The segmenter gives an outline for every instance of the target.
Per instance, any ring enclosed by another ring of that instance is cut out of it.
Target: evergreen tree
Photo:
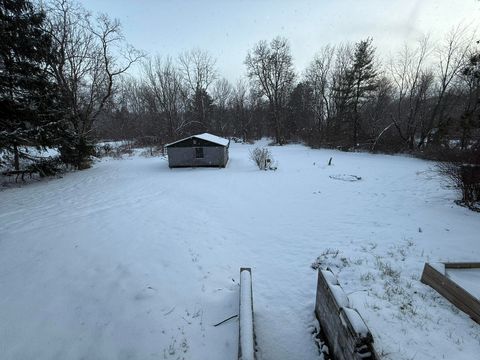
[[[314,106],[313,95],[313,89],[307,82],[301,82],[296,85],[291,94],[288,104],[288,120],[285,125],[286,131],[290,138],[296,137],[301,134],[305,137],[307,137],[310,143],[310,138],[314,130],[314,115],[313,110]]]
[[[333,86],[337,116],[350,127],[352,146],[357,147],[360,130],[360,116],[362,107],[377,88],[377,73],[375,68],[374,57],[375,50],[372,45],[372,39],[367,39],[356,43],[354,51],[350,57],[348,66],[335,77]]]
[[[328,121],[330,123],[327,130],[327,138],[329,142],[333,142],[337,145],[346,146],[350,141],[350,124],[352,117],[351,112],[351,108],[353,89],[353,79],[351,73],[353,58],[353,52],[350,45],[346,44],[336,49],[335,61],[332,72],[331,81],[331,91],[330,98],[332,119]]]
[[[191,100],[190,105],[190,112],[191,120],[190,118],[191,127],[190,132],[195,133],[209,131],[211,127],[210,125],[213,109],[213,100],[211,96],[203,89],[199,88],[194,94]]]
[[[56,88],[49,79],[46,69],[47,60],[50,55],[51,45],[51,39],[43,30],[42,26],[45,18],[45,14],[35,9],[31,2],[24,0],[0,0],[0,148],[5,148],[14,154],[14,169],[19,170],[19,159],[23,154],[20,150],[20,146],[34,146],[38,148],[52,145],[58,140],[58,134],[61,129],[58,112],[56,112],[55,94]]]
[[[353,130],[352,135],[352,139],[354,147],[357,146],[360,127],[360,116],[359,112],[360,108],[374,91],[377,89],[377,73],[375,68],[374,57],[375,50],[372,45],[372,38],[360,41],[355,46],[353,62],[352,67],[349,73],[350,81],[353,86],[352,99],[352,123]]]

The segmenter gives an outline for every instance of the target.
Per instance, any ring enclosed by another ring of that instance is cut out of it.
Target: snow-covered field
[[[217,360],[235,359],[238,345],[238,319],[230,320],[215,328],[214,324],[238,313],[239,267],[252,266],[256,334],[260,360],[320,359],[311,335],[316,281],[312,263],[331,267],[374,335],[377,350],[386,359],[477,359],[480,352],[480,326],[458,311],[434,291],[419,282],[424,261],[480,261],[480,215],[453,204],[454,192],[442,186],[440,179],[430,170],[432,163],[406,157],[314,150],[298,145],[271,148],[280,168],[276,171],[260,172],[249,160],[250,145],[231,144],[229,166],[224,169],[169,169],[165,159],[133,156],[122,160],[104,159],[88,170],[68,174],[64,177],[0,191],[0,359],[180,359]],[[326,165],[333,155],[333,166]]]

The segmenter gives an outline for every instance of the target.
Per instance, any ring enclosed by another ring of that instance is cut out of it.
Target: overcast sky
[[[379,55],[386,56],[400,47],[403,43],[416,41],[423,33],[430,33],[433,38],[438,37],[454,26],[461,24],[475,26],[480,25],[480,1],[476,0],[318,0],[314,1],[292,0],[288,1],[274,0],[205,0],[193,1],[127,0],[79,0],[91,12],[103,12],[121,21],[128,42],[152,55],[158,54],[175,56],[182,51],[196,47],[208,50],[217,60],[217,66],[221,75],[233,81],[245,74],[244,60],[248,50],[259,40],[269,40],[278,35],[289,39],[295,64],[298,71],[302,71],[322,45],[350,41],[354,42],[372,36]]]

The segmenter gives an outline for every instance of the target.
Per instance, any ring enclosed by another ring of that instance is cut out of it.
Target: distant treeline
[[[352,44],[325,45],[302,73],[295,73],[288,39],[277,37],[270,41],[259,41],[245,56],[244,64],[247,76],[232,84],[219,74],[215,60],[206,50],[194,49],[173,57],[166,54],[148,56],[126,44],[121,31],[120,23],[105,16],[94,17],[78,4],[69,0],[55,0],[39,3],[0,0],[1,51],[0,64],[1,99],[0,124],[0,147],[9,150],[17,167],[23,145],[59,147],[64,162],[80,167],[91,153],[91,146],[97,139],[134,140],[151,145],[159,145],[194,133],[207,132],[248,141],[268,136],[278,145],[300,140],[311,146],[388,152],[411,151],[439,157],[453,153],[472,162],[480,162],[480,54],[477,37],[469,28],[459,27],[449,31],[442,41],[433,44],[425,37],[414,46],[405,46],[388,61],[379,62],[371,37]],[[140,70],[133,75],[126,75],[134,62]]]

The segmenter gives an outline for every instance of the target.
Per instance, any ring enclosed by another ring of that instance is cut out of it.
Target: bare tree
[[[120,24],[117,20],[111,20],[105,15],[100,15],[94,20],[80,5],[69,0],[54,0],[47,4],[48,12],[48,31],[53,39],[54,55],[50,64],[50,70],[61,91],[63,103],[67,114],[67,119],[71,124],[76,141],[83,144],[89,141],[94,123],[107,104],[113,93],[115,79],[128,70],[143,54],[129,46],[125,46]],[[88,154],[77,154],[82,160]]]
[[[459,126],[461,131],[460,144],[460,148],[464,150],[468,149],[475,128],[480,128],[480,52],[478,48],[474,48],[469,55],[469,61],[464,67],[459,77],[458,92],[463,99],[462,110],[459,121]],[[478,137],[475,147],[480,149],[480,137]],[[480,44],[480,40],[475,43]]]
[[[214,83],[214,87],[212,92],[212,96],[215,104],[219,107],[226,108],[229,99],[233,90],[232,86],[231,85],[226,78],[221,78]]]
[[[216,60],[206,51],[199,49],[194,49],[181,53],[178,59],[180,70],[186,83],[192,92],[194,93],[200,90],[208,91],[209,87],[217,77],[216,64]]]
[[[189,90],[189,96],[193,104],[194,112],[192,121],[200,124],[199,128],[208,129],[209,127],[207,116],[207,111],[209,107],[208,100],[208,89],[213,82],[217,77],[217,73],[215,65],[217,61],[207,52],[200,49],[194,49],[181,54],[178,58],[179,67],[184,81]]]
[[[249,140],[251,135],[250,130],[251,117],[248,116],[247,111],[247,97],[248,93],[247,86],[244,80],[240,78],[237,82],[233,90],[231,99],[232,107],[234,115],[235,123],[235,128],[239,130],[241,134],[242,140],[245,142]]]
[[[418,145],[419,147],[423,145],[435,126],[437,130],[433,139],[438,145],[442,136],[442,129],[445,125],[444,112],[447,106],[446,95],[454,81],[460,74],[465,65],[468,60],[473,39],[473,34],[468,31],[468,28],[458,26],[450,30],[443,42],[434,48],[435,61],[434,69],[438,70],[434,74],[436,79],[435,102],[429,117],[426,123],[421,129],[420,139]]]
[[[286,134],[283,133],[284,110],[295,76],[290,48],[287,39],[279,37],[275,37],[269,44],[265,41],[258,42],[247,56],[245,61],[248,76],[251,80],[253,85],[260,93],[268,98],[275,134],[275,139],[277,143],[282,144]]]
[[[98,66],[95,70],[94,74],[99,76],[93,77],[102,81],[94,81],[94,86],[89,87],[97,91],[103,88],[103,94],[100,95],[98,104],[90,117],[94,120],[102,110],[106,103],[112,95],[112,92],[115,78],[123,74],[136,62],[142,58],[144,54],[129,45],[122,46],[125,40],[121,30],[120,22],[116,19],[112,21],[105,13],[98,16],[96,23],[91,26],[91,32],[96,36],[100,46],[100,58],[96,61]],[[121,47],[116,55],[114,52],[116,47]]]
[[[343,143],[348,135],[347,134],[347,129],[345,129],[346,119],[350,117],[349,110],[349,102],[353,92],[353,83],[347,79],[349,70],[352,66],[352,56],[353,52],[351,43],[347,43],[338,45],[335,50],[335,58],[330,77],[330,89],[328,101],[329,103],[329,110],[333,123],[331,127],[330,136],[332,131],[337,141],[341,139]]]
[[[409,149],[414,150],[416,143],[416,136],[419,130],[420,125],[425,119],[424,107],[433,83],[433,74],[426,66],[427,58],[430,52],[428,38],[423,38],[418,43],[416,48],[412,49],[405,45],[403,51],[399,53],[395,59],[391,61],[389,68],[389,73],[395,84],[397,107],[391,118],[401,138],[407,145]]]
[[[184,115],[185,111],[185,99],[187,91],[182,81],[182,77],[180,72],[176,67],[171,58],[162,59],[158,56],[151,60],[147,61],[144,66],[144,72],[146,76],[147,84],[147,89],[150,90],[152,110],[166,119],[166,131],[169,139],[173,139],[181,133],[187,125],[187,122]]]
[[[371,150],[375,151],[379,142],[385,135],[389,129],[393,128],[394,124],[389,117],[389,114],[393,100],[393,85],[391,80],[385,76],[380,76],[377,82],[377,87],[375,93],[366,105],[364,110],[366,119],[366,123],[364,129],[372,142]],[[390,144],[391,149],[394,144]]]
[[[226,131],[228,124],[228,106],[233,90],[232,85],[224,78],[223,78],[216,81],[213,86],[212,95],[215,107],[212,126],[215,132],[217,132],[222,135],[224,135]]]
[[[331,85],[331,75],[334,57],[335,55],[335,46],[328,45],[323,47],[320,52],[316,54],[313,60],[307,68],[304,75],[306,83],[311,87],[312,91],[314,106],[313,111],[315,120],[315,124],[314,124],[319,136],[321,137],[320,141],[328,138],[329,121],[331,118],[331,111],[329,99],[329,93]]]

